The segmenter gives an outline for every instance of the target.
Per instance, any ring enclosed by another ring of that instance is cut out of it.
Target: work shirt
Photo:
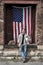
[[[31,43],[31,37],[29,35],[25,34],[24,37],[24,41],[23,45],[29,44],[30,41]],[[19,44],[22,44],[23,33],[21,33],[20,35],[19,33],[18,39],[19,40],[17,40]]]

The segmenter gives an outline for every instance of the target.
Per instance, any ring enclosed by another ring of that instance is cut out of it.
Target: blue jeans
[[[21,57],[22,55],[22,58],[26,58],[27,54],[27,45],[22,45],[23,46],[19,49],[20,53]]]

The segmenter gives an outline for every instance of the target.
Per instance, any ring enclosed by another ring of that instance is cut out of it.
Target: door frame
[[[31,0],[24,1],[22,0],[20,1],[16,0],[18,1],[14,0],[8,0],[10,1],[6,0],[2,0],[2,3],[6,4],[4,3],[8,4],[6,3],[11,4],[39,4],[40,2],[40,0],[36,0],[32,1],[33,0],[29,1]]]
[[[40,3],[40,1],[2,1],[2,2],[4,5],[7,4],[36,4],[36,5]],[[5,21],[5,17],[6,19],[5,15],[6,17],[5,10],[5,5],[4,7],[4,23]],[[4,36],[4,38],[5,38],[5,37]]]

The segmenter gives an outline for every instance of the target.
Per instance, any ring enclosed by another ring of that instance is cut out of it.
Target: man
[[[22,56],[23,60],[23,62],[25,62],[27,54],[27,43],[28,45],[31,40],[30,36],[29,36],[25,33],[25,29],[23,27],[22,31],[18,37],[18,41],[19,45],[18,43],[20,54]]]

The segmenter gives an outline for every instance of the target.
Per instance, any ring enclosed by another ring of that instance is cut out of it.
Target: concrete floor
[[[6,61],[2,62],[1,60],[0,65],[43,65],[43,62],[28,62],[26,63],[20,62],[8,61],[4,62]]]

